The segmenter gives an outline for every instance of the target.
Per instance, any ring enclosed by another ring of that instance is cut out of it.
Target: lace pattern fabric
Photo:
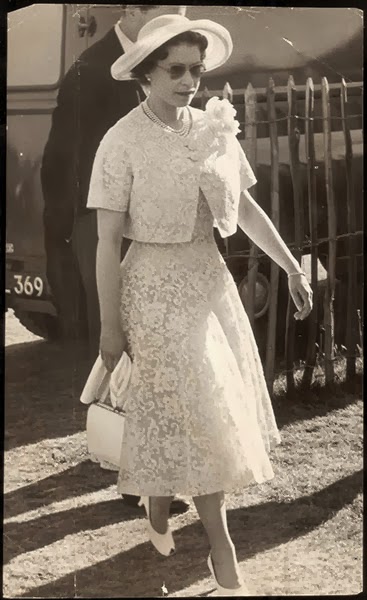
[[[269,480],[274,476],[268,453],[280,440],[254,337],[235,284],[216,245],[213,234],[213,216],[202,192],[200,192],[194,229],[191,241],[171,244],[133,242],[121,265],[121,323],[127,335],[133,362],[129,388],[118,487],[120,493],[139,495],[200,495],[222,490],[229,492],[239,490],[251,483]]]
[[[236,231],[240,191],[252,186],[257,181],[235,135],[216,136],[207,123],[201,110],[190,108],[193,120],[192,128],[187,137],[181,137],[173,132],[166,131],[147,117],[139,106],[114,125],[103,138],[97,152],[93,167],[87,206],[91,208],[103,208],[127,213],[125,237],[142,242],[174,243],[191,241],[195,222],[199,187],[203,192],[222,236],[230,235]]]

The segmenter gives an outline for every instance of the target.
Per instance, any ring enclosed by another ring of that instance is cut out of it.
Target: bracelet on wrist
[[[289,279],[291,277],[294,276],[298,275],[302,275],[306,276],[306,273],[303,271],[298,271],[290,273],[287,275]]]

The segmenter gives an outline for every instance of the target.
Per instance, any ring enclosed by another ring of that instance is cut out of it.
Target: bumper
[[[57,316],[57,312],[51,300],[45,299],[36,299],[19,297],[9,291],[11,290],[6,289],[5,302],[5,306],[6,310],[10,308],[16,311],[19,310],[26,312],[31,312],[48,314],[55,317]]]

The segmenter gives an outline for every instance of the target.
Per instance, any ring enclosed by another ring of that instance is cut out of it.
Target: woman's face
[[[160,60],[151,72],[147,74],[150,79],[150,96],[157,98],[175,107],[182,107],[190,104],[199,87],[201,78],[200,67],[202,63],[199,47],[186,44],[180,44],[169,49],[169,53],[166,59]],[[183,67],[185,67],[185,71],[182,75],[179,70],[183,71]]]

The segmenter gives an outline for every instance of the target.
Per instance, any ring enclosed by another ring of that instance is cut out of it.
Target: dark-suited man
[[[91,363],[95,360],[99,350],[100,320],[96,278],[97,225],[96,212],[86,208],[90,178],[95,154],[101,140],[109,128],[136,106],[145,96],[139,84],[134,81],[118,82],[111,77],[110,68],[117,58],[134,42],[141,27],[151,19],[166,13],[176,13],[185,14],[185,6],[148,5],[144,6],[125,5],[118,23],[100,40],[84,51],[67,72],[60,86],[56,107],[53,113],[50,133],[44,152],[41,170],[41,178],[44,200],[44,229],[47,260],[47,276],[63,326],[66,338],[72,334],[77,321],[77,313],[86,306],[88,326],[88,340]],[[182,501],[175,501],[172,506],[173,511],[184,511],[188,506]],[[124,496],[125,501],[135,505],[139,499],[134,496]],[[122,257],[128,247],[127,243],[122,249]],[[82,298],[78,297],[80,288],[83,294]]]
[[[120,21],[100,40],[84,51],[71,67],[61,83],[48,140],[45,147],[41,172],[41,177],[44,200],[44,228],[47,259],[47,276],[63,326],[66,338],[73,333],[76,323],[77,309],[87,312],[89,346],[92,360],[97,357],[99,345],[99,309],[96,283],[95,266],[97,236],[96,213],[86,208],[90,177],[95,154],[101,140],[107,130],[139,103],[145,96],[139,84],[134,81],[119,82],[113,79],[110,73],[110,66],[136,38],[141,27],[149,20],[164,13],[185,13],[185,7],[150,5],[144,6],[126,5],[122,10]],[[78,298],[79,284],[73,275],[75,271],[79,275],[83,296]]]

